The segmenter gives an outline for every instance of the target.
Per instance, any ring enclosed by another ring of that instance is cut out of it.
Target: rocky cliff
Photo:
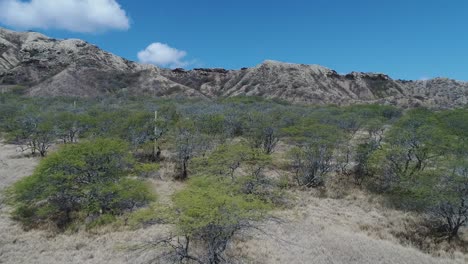
[[[212,98],[242,95],[262,96],[268,98],[277,98],[298,103],[329,104],[386,103],[404,106],[425,106],[446,108],[466,105],[468,101],[468,83],[442,78],[423,81],[412,81],[394,80],[385,74],[352,72],[343,76],[330,69],[317,65],[305,65],[266,61],[256,67],[237,70],[213,69],[173,70],[135,63],[104,51],[93,45],[83,41],[74,39],[60,40],[50,38],[36,32],[16,32],[0,28],[0,87],[10,87],[16,85],[27,87],[27,93],[32,96],[102,96],[119,93],[126,93],[134,95],[148,95],[161,97],[176,96],[191,96]]]

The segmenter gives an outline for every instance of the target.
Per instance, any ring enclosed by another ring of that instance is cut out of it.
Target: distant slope
[[[345,75],[341,75],[334,71],[318,65],[304,65],[267,61],[255,67],[238,70],[210,69],[197,69],[186,71],[181,69],[171,70],[132,62],[104,51],[95,46],[81,40],[56,40],[34,32],[15,32],[0,28],[0,86],[20,85],[29,87],[28,93],[32,96],[80,96],[91,97],[119,93],[126,93],[134,95],[169,96],[181,95],[213,98],[242,95],[252,95],[270,98],[280,98],[291,102],[321,104],[388,103],[403,106],[415,106],[419,105],[444,108],[467,105],[468,101],[468,83],[441,78],[424,81],[409,81],[393,80],[387,75],[375,73],[359,73],[355,72]]]
[[[221,69],[196,69],[191,71],[175,70],[161,70],[162,75],[173,81],[194,89],[210,97],[244,95],[252,95],[270,98],[278,98],[293,102],[321,104],[346,104],[374,102],[379,103],[389,103],[404,106],[414,106],[421,105],[435,107],[449,107],[466,105],[468,101],[468,83],[447,79],[440,78],[424,81],[411,81],[393,80],[387,75],[376,73],[361,73],[355,72],[345,75],[341,75],[334,71],[318,65],[303,65],[277,62],[273,61],[267,61],[253,68],[246,68],[235,71],[228,71]]]
[[[0,28],[0,85],[21,85],[30,87],[29,94],[33,96],[81,96],[90,97],[115,93],[124,90],[134,94],[149,94],[157,96],[171,95],[175,93],[190,96],[199,96],[197,92],[167,79],[161,75],[157,67],[141,65],[124,59],[104,51],[95,46],[81,40],[74,39],[60,40],[52,39],[36,32],[19,33]]]
[[[226,96],[239,95],[243,94],[285,99],[293,102],[330,103],[340,103],[344,101],[366,101],[401,93],[401,87],[387,76],[379,74],[352,74],[345,76],[339,75],[334,71],[318,65],[304,65],[283,63],[274,61],[267,61],[253,68],[244,69],[239,71],[231,71],[223,72],[219,70],[211,71],[207,69],[201,69],[187,72],[166,70],[163,74],[172,80],[201,91],[206,94]]]

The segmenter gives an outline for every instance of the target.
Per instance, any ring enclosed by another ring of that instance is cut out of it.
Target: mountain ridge
[[[295,103],[348,105],[358,103],[375,103],[399,105],[405,107],[422,106],[442,108],[461,107],[468,104],[468,83],[445,78],[437,78],[423,81],[395,80],[382,73],[373,73],[353,72],[342,75],[331,69],[318,65],[297,64],[266,60],[254,67],[235,70],[228,70],[220,68],[198,68],[190,70],[161,68],[151,65],[140,64],[109,53],[87,42],[77,39],[57,40],[35,32],[17,32],[0,28],[0,87],[9,87],[17,85],[27,87],[27,94],[31,96],[72,96],[91,97],[122,93],[137,95],[161,97],[184,96],[191,97],[214,98],[244,95],[249,96],[260,96],[271,99],[276,98]]]

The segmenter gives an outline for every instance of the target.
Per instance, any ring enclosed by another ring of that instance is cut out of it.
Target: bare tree
[[[250,142],[253,148],[261,148],[266,154],[270,154],[274,152],[276,146],[279,141],[278,130],[274,124],[274,120],[263,113],[252,113],[248,115],[248,121],[246,135]]]
[[[435,197],[431,194],[431,200],[435,200],[435,204],[429,207],[429,211],[436,219],[440,219],[444,224],[443,228],[449,240],[449,241],[458,236],[460,228],[468,223],[468,164],[466,160],[460,162],[453,168],[451,172],[446,172],[436,184],[432,186],[429,190],[435,189],[436,191],[431,191],[431,193],[436,193]]]
[[[324,176],[332,170],[334,165],[332,161],[333,153],[333,147],[329,144],[317,142],[312,142],[302,147],[297,147],[291,151],[289,155],[291,159],[291,166],[294,170],[297,183],[301,186],[313,187],[317,187],[323,184]]]
[[[185,180],[188,178],[189,170],[189,163],[192,158],[202,149],[202,146],[205,141],[202,141],[199,133],[192,128],[184,127],[180,127],[177,129],[176,142],[176,156],[177,166],[179,173],[176,178],[180,180]]]
[[[26,113],[24,116],[19,118],[17,122],[17,129],[11,134],[14,138],[15,143],[20,144],[23,151],[29,150],[34,155],[38,152],[42,157],[46,156],[49,149],[57,137],[55,129],[51,119],[47,116],[38,116],[31,113]]]

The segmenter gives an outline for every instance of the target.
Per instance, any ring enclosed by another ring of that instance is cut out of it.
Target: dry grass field
[[[229,254],[237,257],[237,263],[357,263],[361,264],[390,263],[445,263],[468,263],[468,255],[458,252],[435,251],[430,254],[423,253],[410,245],[402,245],[394,234],[405,230],[405,223],[415,220],[416,216],[384,208],[369,195],[358,190],[354,190],[342,199],[333,199],[315,194],[311,191],[295,191],[291,193],[294,205],[289,209],[276,212],[279,220],[261,223],[258,230],[253,230],[243,236],[239,236],[229,250]],[[108,230],[92,233],[82,231],[72,234],[54,234],[44,231],[23,231],[20,225],[10,219],[8,207],[2,204],[0,210],[0,263],[36,263],[41,264],[72,263],[147,263],[158,254],[158,250],[141,252],[128,250],[128,247],[147,241],[170,232],[171,226],[158,224],[134,231],[126,230],[114,231]],[[15,146],[0,144],[0,189],[3,189],[22,177],[29,175],[37,164],[38,159],[21,156]],[[155,180],[153,185],[162,203],[169,203],[171,194],[175,191],[183,188],[183,184],[173,182],[163,175],[162,179]]]
[[[264,223],[261,232],[257,232],[249,241],[236,245],[244,254],[256,260],[262,259],[264,263],[370,263],[468,263],[468,256],[461,253],[434,252],[430,256],[408,245],[404,247],[392,233],[405,228],[405,222],[413,220],[414,216],[383,208],[368,201],[367,195],[358,193],[345,199],[317,198],[302,192],[297,194],[302,201],[294,208],[286,211],[279,212],[279,217],[283,220],[280,224],[273,222]]]

